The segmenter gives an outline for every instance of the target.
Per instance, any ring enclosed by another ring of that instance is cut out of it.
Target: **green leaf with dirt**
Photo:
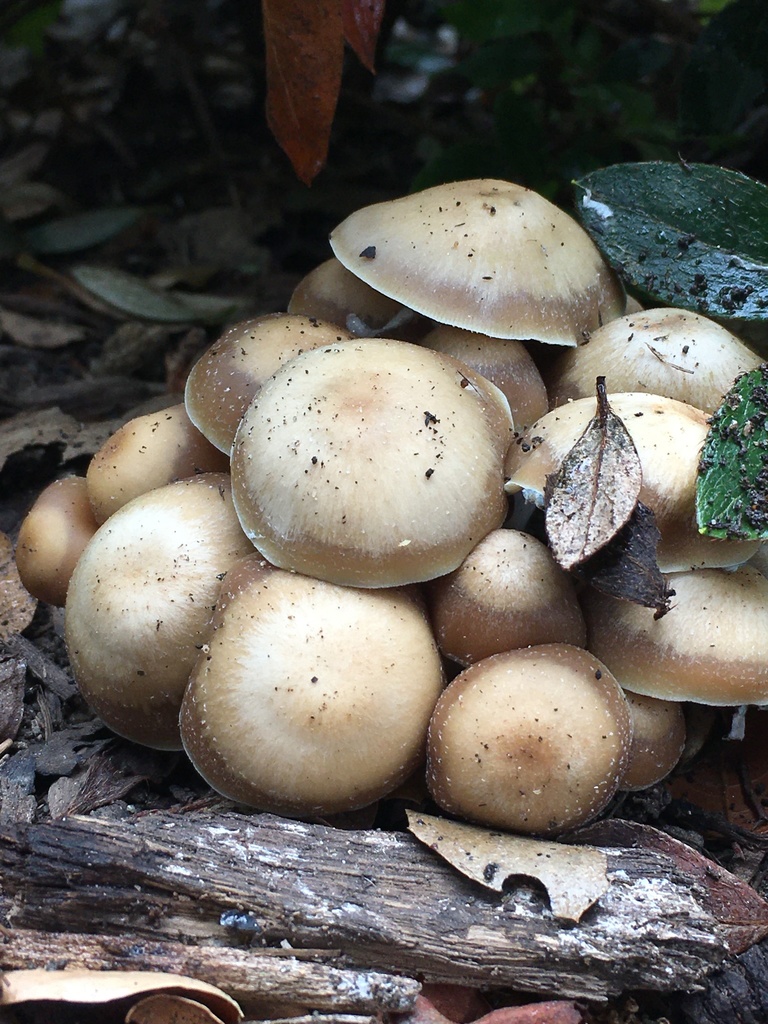
[[[736,171],[710,165],[660,162],[618,164],[593,172],[575,182],[576,204],[580,218],[603,254],[629,287],[656,302],[686,308],[713,317],[760,321],[768,319],[768,187]]]
[[[768,539],[768,364],[764,364],[738,378],[714,414],[701,456],[697,481],[696,504],[697,521],[700,532],[722,539]]]

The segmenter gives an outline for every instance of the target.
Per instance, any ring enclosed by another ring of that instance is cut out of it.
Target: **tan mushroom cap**
[[[626,699],[614,678],[599,660],[584,650],[564,644],[550,644],[502,653],[478,662],[457,676],[439,699],[429,728],[427,781],[435,801],[446,811],[482,824],[526,833],[553,834],[584,823],[600,813],[614,794],[627,766],[631,737],[631,725]]]
[[[154,488],[205,472],[227,472],[229,459],[208,441],[191,422],[182,403],[131,419],[111,435],[91,459],[86,476],[89,497],[96,521],[101,524],[131,499]]]
[[[239,517],[257,549],[273,564],[341,584],[370,587],[394,586],[428,579],[454,569],[484,535],[503,523],[507,509],[502,467],[513,426],[506,401],[497,389],[457,361],[410,343],[385,339],[363,339],[304,352],[270,379],[248,409],[237,432],[232,454],[233,494]]]
[[[695,517],[695,490],[699,456],[708,428],[708,416],[702,411],[676,400],[645,393],[608,393],[611,409],[620,417],[631,436],[641,461],[643,481],[639,499],[654,511],[661,538],[657,553],[659,567],[665,571],[683,570],[696,566],[716,567],[740,564],[753,554],[760,542],[719,540],[699,533]],[[556,472],[595,414],[595,398],[583,398],[551,411],[516,439],[509,451],[506,464],[508,492],[523,491],[528,499],[542,505],[547,475]]]
[[[534,192],[509,182],[482,179],[443,184],[399,199],[363,208],[350,215],[330,235],[331,247],[341,263],[370,286],[434,320],[497,337],[526,339],[571,346],[579,344],[594,329],[624,312],[625,298],[622,286],[589,237],[574,219]]]
[[[632,741],[628,766],[618,788],[625,791],[633,791],[646,788],[665,778],[674,769],[681,757],[686,741],[686,720],[681,703],[626,691],[632,726]]]
[[[199,649],[209,635],[210,620],[224,574],[236,560],[253,551],[234,514],[228,478],[222,474],[207,474],[161,487],[131,500],[102,525],[83,552],[70,582],[65,615],[66,641],[74,675],[85,700],[110,728],[122,736],[150,747],[180,749],[178,715],[184,689]]]
[[[402,304],[372,288],[345,268],[335,257],[331,257],[305,275],[294,290],[288,304],[288,312],[337,324],[346,328],[350,315],[368,325],[372,334],[382,330],[403,308]]]
[[[193,367],[188,377],[185,392],[185,405],[191,421],[212,444],[229,455],[237,426],[246,408],[263,383],[282,366],[303,351],[354,337],[349,331],[336,324],[294,314],[274,313],[244,321],[231,326],[203,355]]]
[[[465,666],[495,654],[516,648],[558,642],[584,647],[586,643],[586,628],[572,580],[557,564],[546,545],[530,535],[511,529],[493,530],[479,543],[456,570],[431,582],[427,589],[429,609],[438,644],[443,654]]]
[[[213,634],[194,669],[181,711],[181,731],[187,753],[208,783],[228,797],[270,812],[302,816],[320,816],[362,807],[383,796],[404,781],[424,757],[429,718],[444,684],[441,663],[422,605],[411,590],[360,591],[277,569],[255,557],[242,561],[228,573],[215,616]]]
[[[688,701],[724,706],[768,703],[768,579],[747,564],[734,570],[702,569],[668,575],[669,582],[675,592],[670,613],[655,621],[653,611],[587,590],[581,598],[588,629],[588,647],[605,662],[625,689],[669,700]]]
[[[506,397],[509,403],[516,429],[521,430],[530,425],[546,413],[549,407],[546,387],[536,364],[522,342],[512,339],[500,339],[441,324],[425,335],[421,342],[424,346],[458,359],[496,385]]]
[[[70,579],[80,556],[98,527],[92,512],[85,478],[73,476],[54,481],[42,491],[22,522],[16,548],[15,558],[21,581],[30,594],[42,601],[59,606],[64,606]]]
[[[672,308],[655,308],[620,317],[594,331],[587,344],[560,355],[547,375],[548,392],[553,407],[574,399],[592,396],[596,377],[603,374],[616,392],[647,392],[676,399],[708,412],[715,410],[737,376],[761,363],[760,357],[727,329],[700,314]]]

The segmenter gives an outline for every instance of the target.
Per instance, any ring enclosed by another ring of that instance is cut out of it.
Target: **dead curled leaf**
[[[474,1024],[583,1024],[585,1017],[572,1001],[557,1000],[498,1008],[474,1020]],[[400,1019],[400,1024],[452,1024],[452,1019],[442,1013],[424,996],[417,996],[414,1009],[406,1016]]]
[[[126,1024],[223,1024],[221,1018],[206,1006],[199,1002],[182,996],[162,993],[146,997],[132,1007],[128,1012],[125,1019]]]
[[[76,970],[60,970],[33,969],[5,972],[0,990],[0,1006],[6,1007],[42,1000],[67,1003],[100,1004],[133,997],[139,998],[152,993],[179,996],[207,1007],[214,1015],[207,1018],[188,1018],[189,1024],[220,1021],[224,1024],[239,1024],[243,1015],[237,1003],[218,988],[201,981],[180,975],[151,972]],[[164,1018],[151,1018],[159,1022]]]
[[[642,473],[640,460],[631,437],[621,419],[612,411],[607,398],[604,377],[597,377],[597,411],[582,435],[564,459],[560,469],[548,479],[545,495],[545,526],[550,547],[555,558],[562,567],[569,570],[582,563],[608,544],[629,520],[636,506],[642,483]]]
[[[499,893],[503,892],[510,877],[534,879],[544,886],[548,894],[553,916],[576,923],[609,887],[606,856],[601,850],[514,835],[409,811],[408,816],[409,830],[422,842],[467,877],[487,888]]]

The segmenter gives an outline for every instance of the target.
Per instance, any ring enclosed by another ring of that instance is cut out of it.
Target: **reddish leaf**
[[[343,36],[360,61],[371,73],[375,73],[375,51],[384,11],[385,0],[342,0]]]
[[[573,1002],[557,1000],[545,1002],[505,1007],[494,1010],[476,1019],[474,1024],[583,1024],[584,1016]],[[414,1009],[405,1017],[401,1019],[401,1024],[452,1024],[451,1019],[439,1011],[428,998],[420,994],[416,999]]]
[[[299,179],[309,185],[326,161],[331,127],[341,83],[344,41],[342,17],[342,0],[262,0],[266,55],[267,101],[267,121],[276,139],[288,156]]]

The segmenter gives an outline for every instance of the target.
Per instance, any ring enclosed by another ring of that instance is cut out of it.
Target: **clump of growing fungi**
[[[294,293],[289,311],[234,324],[204,353],[189,375],[184,405],[132,420],[108,441],[82,479],[57,481],[42,494],[21,528],[17,551],[20,574],[33,595],[65,606],[66,638],[74,676],[87,703],[120,736],[158,748],[184,748],[201,774],[220,794],[262,810],[314,818],[362,807],[391,793],[412,771],[425,771],[432,797],[447,812],[498,828],[554,836],[602,814],[616,792],[653,785],[673,769],[684,744],[686,702],[721,705],[768,702],[768,583],[761,543],[704,538],[694,524],[694,487],[709,414],[736,374],[758,360],[744,345],[704,318],[674,310],[625,311],[624,288],[578,223],[541,197],[513,183],[483,180],[454,183],[356,212],[331,234],[334,257],[309,274]],[[594,377],[604,375],[611,406],[629,432],[641,466],[640,496],[660,529],[658,564],[674,594],[667,615],[602,593],[560,567],[536,519],[552,480],[595,412]],[[464,669],[445,688],[444,663]]]

